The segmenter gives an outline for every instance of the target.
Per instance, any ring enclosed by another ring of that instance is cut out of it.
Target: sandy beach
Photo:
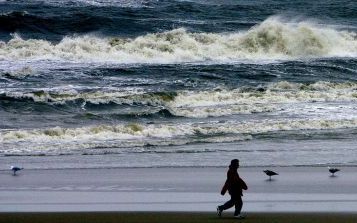
[[[217,0],[0,0],[0,223],[201,223],[240,222],[233,214],[234,208],[224,211],[220,219],[217,207],[231,199],[229,194],[222,196],[220,192],[226,180],[228,167],[234,159],[239,159],[239,174],[250,188],[244,192],[242,214],[247,216],[245,223],[357,223],[357,2],[349,0],[332,1],[314,0],[285,1]],[[234,162],[229,175],[228,188],[240,192]],[[271,179],[263,172],[267,168],[280,174]],[[328,170],[328,166],[342,169],[332,177]],[[11,166],[21,170],[15,175],[10,171]]]
[[[23,170],[13,177],[10,171],[1,171],[0,202],[0,212],[117,212],[131,212],[135,211],[154,212],[214,212],[216,206],[228,200],[228,195],[222,197],[219,192],[225,179],[226,168],[120,168],[116,169],[65,169],[43,170]],[[271,168],[280,174],[269,181],[267,176],[261,171],[266,168],[260,167],[243,168],[239,169],[241,177],[245,179],[250,189],[244,193],[244,199],[243,213],[250,213],[267,212],[274,213],[323,212],[334,213],[355,213],[357,209],[356,167],[344,167],[335,177],[331,177],[326,167],[279,167]],[[228,216],[232,213],[224,213]]]

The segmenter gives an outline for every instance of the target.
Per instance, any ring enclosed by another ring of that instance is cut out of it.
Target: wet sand
[[[219,193],[225,178],[226,168],[120,168],[116,169],[65,169],[43,170],[23,170],[16,176],[12,176],[10,171],[0,171],[1,184],[0,189],[0,212],[4,213],[19,212],[122,212],[198,212],[214,212],[217,205],[222,203],[229,199],[228,195],[222,197]],[[331,177],[326,167],[275,167],[271,169],[280,173],[270,181],[262,171],[266,168],[259,167],[243,168],[239,171],[242,178],[247,182],[249,189],[244,195],[243,213],[257,214],[262,212],[277,213],[329,213],[344,214],[357,213],[357,167],[342,167],[336,177]],[[231,211],[223,214],[228,217],[232,215]]]

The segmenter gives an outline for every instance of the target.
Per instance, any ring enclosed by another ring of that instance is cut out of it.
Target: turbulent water
[[[189,1],[173,0],[16,0],[0,2],[0,160],[4,165],[16,163],[29,168],[72,168],[187,166],[225,166],[231,158],[239,158],[244,166],[289,165],[357,165],[357,13],[357,4],[353,1],[287,1],[193,0]]]

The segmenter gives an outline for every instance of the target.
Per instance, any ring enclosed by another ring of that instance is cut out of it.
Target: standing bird
[[[263,172],[267,175],[269,176],[269,180],[271,181],[271,176],[277,175],[279,174],[275,172],[270,170],[264,170]]]
[[[340,169],[328,167],[330,173],[332,173],[331,177],[332,176],[336,176],[334,174],[339,171],[340,171]]]
[[[13,171],[13,175],[15,176],[17,171],[19,171],[25,168],[15,167],[17,166],[11,166],[11,170]]]

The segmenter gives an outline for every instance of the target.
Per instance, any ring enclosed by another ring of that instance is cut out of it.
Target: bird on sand
[[[330,176],[336,176],[334,174],[339,171],[340,171],[340,169],[328,167],[329,171],[332,175]]]
[[[269,170],[264,170],[263,172],[267,175],[269,176],[269,180],[271,180],[271,176],[278,175],[279,175],[279,174],[273,171]]]
[[[13,175],[16,175],[16,172],[21,170],[25,168],[14,166],[12,166],[10,167],[13,172]]]

